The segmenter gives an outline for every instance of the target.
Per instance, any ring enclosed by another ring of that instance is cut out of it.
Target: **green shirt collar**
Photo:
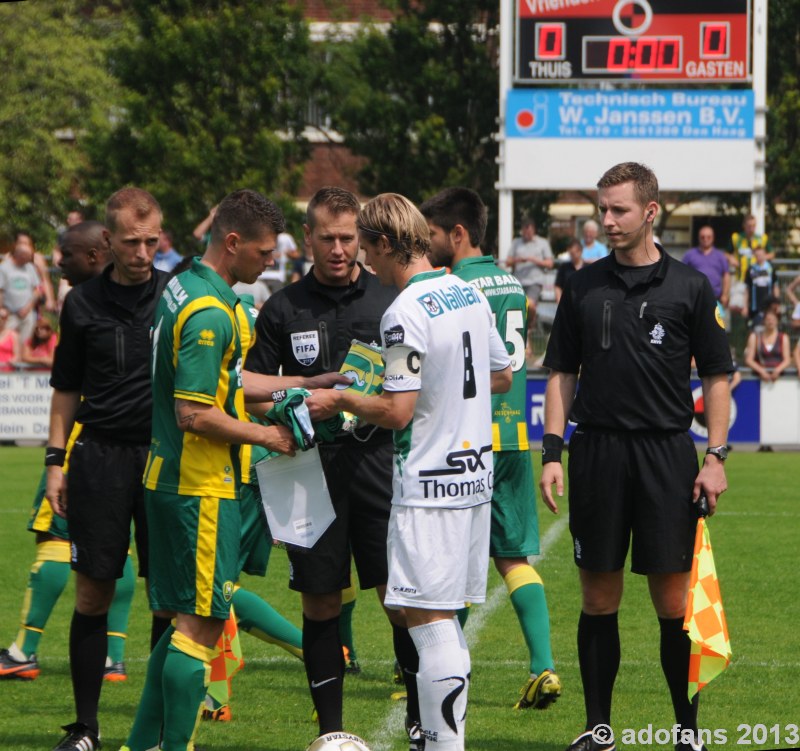
[[[482,255],[480,256],[469,256],[460,260],[460,261],[453,266],[452,271],[454,274],[459,270],[465,267],[473,265],[483,264],[487,265],[494,264],[495,260],[492,256]]]
[[[220,298],[232,309],[237,305],[239,299],[232,289],[219,274],[196,258],[192,261],[191,272],[208,282],[217,292]]]
[[[409,286],[414,283],[446,275],[447,271],[446,267],[440,267],[429,271],[425,271],[417,273],[409,279],[406,286]]]

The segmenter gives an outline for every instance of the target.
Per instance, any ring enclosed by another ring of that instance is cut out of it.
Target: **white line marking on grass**
[[[485,603],[472,609],[470,613],[468,630],[466,634],[467,642],[470,649],[477,643],[481,631],[487,620],[505,599],[507,592],[505,585],[502,581],[489,592]],[[392,745],[392,741],[397,738],[399,733],[403,732],[406,706],[405,701],[399,701],[394,703],[379,729],[374,735],[375,739],[371,748],[375,751],[389,751]],[[541,554],[532,558],[536,562],[544,560],[568,524],[567,516],[562,516],[549,527],[541,542]]]

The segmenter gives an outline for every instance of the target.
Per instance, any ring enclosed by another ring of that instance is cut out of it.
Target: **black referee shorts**
[[[390,441],[373,446],[363,445],[320,446],[320,454],[336,517],[315,546],[309,550],[291,546],[288,551],[290,562],[290,588],[303,593],[320,594],[338,591],[350,586],[350,556],[354,560],[361,589],[369,589],[386,583],[388,577],[387,548],[388,523],[391,507],[393,446]]]
[[[688,433],[638,433],[600,430],[579,426],[572,434],[569,445],[569,493],[570,529],[573,537],[575,562],[580,568],[597,572],[615,571],[623,567],[632,537],[632,571],[639,574],[688,572],[691,568],[697,515],[692,502],[693,485],[698,473],[698,461],[695,445]]]
[[[72,569],[99,581],[121,578],[130,545],[131,521],[135,521],[135,532],[140,576],[147,577],[147,530],[142,479],[148,450],[148,446],[114,443],[93,436],[84,429],[74,445],[70,456],[67,477],[67,520],[72,549]]]

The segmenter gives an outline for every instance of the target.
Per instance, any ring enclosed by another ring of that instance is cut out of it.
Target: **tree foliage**
[[[780,231],[785,230],[788,219],[793,225],[800,215],[800,0],[781,0],[769,3],[768,34],[769,55],[768,70],[768,119],[767,166],[766,171],[768,200],[772,226]],[[774,210],[777,203],[785,203],[789,209],[788,216],[782,219]]]
[[[0,90],[0,146],[3,156],[0,160],[0,234],[7,240],[18,228],[30,231],[39,245],[45,248],[54,240],[55,230],[75,202],[80,174],[86,162],[80,140],[86,132],[102,128],[107,116],[109,103],[115,96],[115,82],[105,69],[104,57],[109,20],[99,13],[92,16],[81,12],[75,0],[42,0],[34,2],[0,4],[0,69],[3,75]]]
[[[498,111],[498,86],[496,30],[500,5],[490,0],[428,0],[424,3],[401,0],[396,4],[397,18],[386,31],[374,27],[365,29],[351,41],[331,43],[325,83],[327,109],[332,113],[332,122],[353,152],[368,159],[359,176],[362,190],[369,195],[391,190],[419,201],[447,185],[459,184],[474,188],[489,202],[494,195],[497,147],[494,136]]]
[[[109,57],[111,69],[126,90],[114,126],[91,143],[93,167],[87,187],[99,201],[121,185],[132,183],[150,190],[164,207],[165,222],[182,241],[189,236],[192,228],[228,191],[246,186],[263,192],[289,206],[297,189],[307,151],[303,136],[307,98],[313,79],[308,33],[299,8],[281,0],[238,0],[235,4],[224,0],[135,0],[128,6],[130,28]]]

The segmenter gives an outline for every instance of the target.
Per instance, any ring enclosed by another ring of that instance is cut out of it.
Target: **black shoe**
[[[99,733],[96,733],[82,723],[73,723],[62,727],[67,733],[61,741],[52,751],[96,751],[101,748]]]
[[[609,726],[603,725],[598,725],[593,730],[585,732],[579,736],[567,747],[566,751],[614,751],[615,745],[613,734]]]

